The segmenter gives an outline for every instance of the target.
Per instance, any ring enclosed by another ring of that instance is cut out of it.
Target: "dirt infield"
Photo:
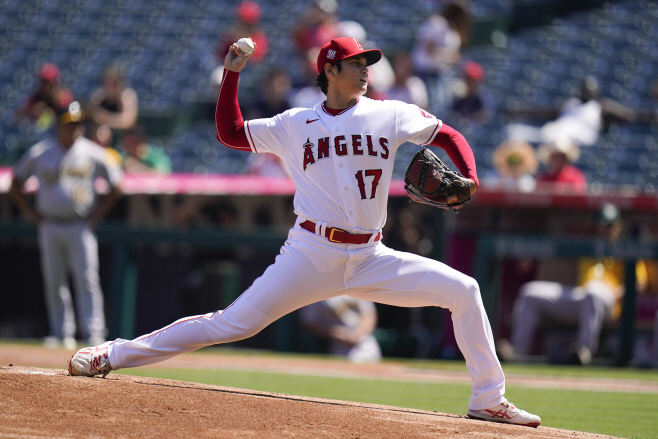
[[[178,356],[161,363],[152,364],[148,368],[215,369],[266,372],[316,376],[355,377],[369,379],[387,379],[426,382],[470,383],[471,379],[465,367],[462,371],[412,368],[400,362],[390,361],[374,364],[355,364],[339,359],[328,357],[319,358],[253,355],[231,353],[223,356],[221,351],[211,349]],[[658,393],[658,382],[625,379],[554,377],[506,374],[506,384],[528,387],[572,389],[615,392]],[[45,349],[39,345],[0,344],[0,366],[11,364],[27,366],[65,369],[73,352],[62,349]]]
[[[361,438],[393,439],[408,438],[509,438],[603,438],[607,436],[543,427],[535,429],[471,420],[460,415],[262,392],[168,380],[110,374],[106,379],[71,377],[66,370],[35,368],[20,366],[0,366],[0,438],[112,438],[129,437],[152,438]]]
[[[509,438],[555,438],[588,439],[610,437],[600,435],[543,427],[535,429],[472,420],[460,415],[376,405],[287,395],[176,381],[111,374],[106,379],[70,377],[65,367],[72,353],[64,350],[47,350],[38,346],[0,345],[0,438],[118,438],[125,437],[158,438],[354,438],[394,439],[407,438]],[[162,367],[253,369],[305,374],[369,376],[388,378],[449,381],[468,380],[468,374],[459,372],[414,370],[398,364],[355,365],[342,361],[237,355],[198,354],[182,355],[166,362]]]

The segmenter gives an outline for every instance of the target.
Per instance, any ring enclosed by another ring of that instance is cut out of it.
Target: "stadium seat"
[[[0,105],[4,108],[10,102],[14,105],[27,93],[36,69],[44,61],[57,62],[66,74],[76,95],[87,95],[97,86],[101,69],[109,62],[119,60],[126,64],[129,81],[138,92],[144,110],[162,111],[194,105],[193,99],[213,100],[216,90],[210,82],[210,76],[217,63],[212,54],[218,39],[234,18],[234,0],[154,0],[147,9],[141,1],[82,2],[75,0],[46,1],[38,11],[25,13],[25,3],[18,0],[5,0],[0,11],[0,83],[12,86],[0,89]],[[504,108],[505,100],[541,105],[557,102],[573,94],[584,74],[596,73],[606,94],[642,108],[651,107],[647,89],[658,71],[658,20],[654,3],[626,1],[605,3],[598,8],[561,17],[544,26],[528,29],[509,35],[507,48],[473,44],[464,50],[463,58],[478,60],[485,68],[487,86],[498,99],[498,108]],[[369,38],[388,54],[411,47],[416,29],[433,8],[426,2],[403,3],[392,1],[381,2],[373,9],[369,0],[340,2],[340,19],[357,17],[367,30]],[[223,165],[224,154],[234,154],[227,148],[219,148],[215,161],[212,154],[187,154],[186,142],[206,142],[216,145],[211,121],[209,127],[196,127],[192,137],[172,135],[163,139],[178,169],[242,172],[245,161],[241,152]],[[288,50],[291,45],[289,30],[308,3],[303,0],[293,0],[286,3],[260,2],[263,12],[263,28],[268,31],[272,50],[266,62],[289,66],[295,55]],[[488,137],[475,127],[465,128],[478,146],[477,154],[484,167],[491,166],[487,157],[501,138],[501,128],[499,123],[487,127]],[[512,14],[513,3],[499,0],[482,0],[473,5],[474,23],[480,18]],[[241,93],[256,93],[269,64],[253,67],[244,73],[241,83]],[[629,150],[635,151],[635,142],[647,150],[645,137],[656,134],[648,127],[633,126],[633,130],[644,130],[641,136],[628,136]],[[623,158],[622,169],[614,173],[611,163],[606,166],[607,172],[628,182],[633,163]],[[0,132],[19,138],[32,139],[33,134],[12,131],[5,116],[0,123]],[[546,2],[522,1],[524,7],[543,6]],[[0,139],[0,157],[10,149]],[[16,78],[19,67],[32,79]],[[400,161],[407,151],[401,148]]]

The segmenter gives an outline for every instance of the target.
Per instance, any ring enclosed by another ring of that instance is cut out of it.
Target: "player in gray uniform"
[[[10,190],[12,198],[25,217],[37,224],[42,271],[49,322],[49,335],[46,339],[46,345],[62,342],[67,349],[75,349],[76,320],[68,282],[69,271],[74,281],[75,299],[82,337],[92,344],[102,343],[107,336],[102,293],[99,276],[98,245],[94,230],[95,226],[109,211],[122,194],[119,185],[122,174],[121,169],[110,160],[105,149],[84,137],[83,116],[79,102],[73,102],[64,113],[59,116],[56,131],[57,136],[40,142],[30,148],[20,159],[14,168],[14,176]],[[26,180],[34,175],[39,183],[34,207],[29,201],[23,190]],[[98,195],[93,182],[99,177],[106,180],[110,188],[110,194],[97,204]]]
[[[300,310],[300,319],[305,328],[314,335],[329,341],[329,352],[334,355],[346,356],[350,361],[357,363],[369,363],[381,361],[382,354],[378,343],[373,334],[377,320],[377,312],[374,302],[353,298],[345,295],[341,295],[308,305]]]

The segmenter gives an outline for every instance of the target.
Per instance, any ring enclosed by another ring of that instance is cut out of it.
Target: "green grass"
[[[638,380],[658,382],[658,369],[643,369],[631,367],[616,367],[601,365],[591,365],[587,367],[566,365],[553,365],[545,363],[524,364],[518,363],[504,363],[503,368],[507,376],[514,374],[540,376],[602,378],[615,379]],[[329,358],[333,361],[345,361],[338,357],[329,357],[319,354],[281,353],[249,349],[239,349],[227,347],[210,347],[191,353],[194,355],[199,353],[208,354],[215,353],[224,356],[238,355],[236,356],[273,357],[293,359],[325,359]],[[443,370],[467,372],[464,361],[458,360],[427,360],[396,358],[388,358],[383,361],[403,365],[410,368]]]
[[[506,375],[516,374],[521,375],[568,377],[604,378],[615,379],[640,380],[658,382],[658,370],[653,369],[624,368],[605,366],[598,366],[594,365],[589,367],[562,365],[536,364],[512,364],[506,363],[502,365]],[[467,370],[462,362],[422,360],[398,360],[408,367],[426,369],[457,370]]]
[[[388,405],[462,414],[466,413],[470,388],[468,384],[450,384],[373,379],[328,377],[244,371],[159,369],[137,368],[118,372],[127,374],[170,379],[289,394]],[[506,396],[520,407],[540,415],[544,426],[596,433],[635,439],[658,438],[658,394],[648,394],[540,389],[508,385]],[[577,368],[559,368],[548,366],[506,366],[506,371],[515,373],[563,376],[595,376],[618,378],[620,374],[629,379],[653,379],[656,372],[628,369],[601,368],[593,374],[586,374],[591,369]],[[421,363],[425,368],[438,368],[452,370],[466,370],[462,362],[446,362],[422,361],[409,364]]]

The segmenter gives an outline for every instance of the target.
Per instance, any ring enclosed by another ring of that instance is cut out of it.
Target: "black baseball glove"
[[[443,209],[456,211],[466,205],[471,199],[469,180],[456,171],[452,170],[446,165],[428,148],[423,148],[414,155],[405,173],[405,188],[411,200],[417,202],[431,205]]]

